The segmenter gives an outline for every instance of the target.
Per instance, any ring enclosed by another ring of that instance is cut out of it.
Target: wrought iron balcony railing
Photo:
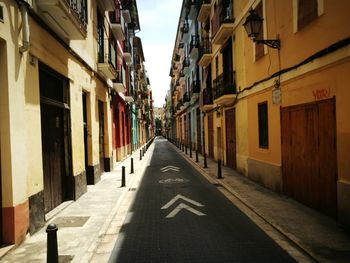
[[[85,29],[88,22],[87,13],[87,0],[65,0],[70,9],[74,15],[80,22],[84,27]]]
[[[182,98],[183,103],[188,102],[191,100],[188,92],[185,92],[183,95],[183,100]]]
[[[213,100],[211,86],[209,89],[208,87],[204,89],[203,92],[203,105],[209,105],[213,104]]]
[[[190,53],[191,53],[193,48],[199,48],[199,36],[197,35],[193,35],[191,36],[190,47]]]
[[[203,37],[201,42],[200,49],[201,52],[199,53],[202,55],[207,54],[211,54],[212,52],[212,48],[211,39],[209,37],[205,37],[204,39]]]
[[[194,80],[192,83],[191,87],[191,91],[192,95],[194,93],[199,93],[200,91],[200,85],[201,87],[200,82],[199,80]]]
[[[189,24],[187,20],[185,20],[183,25],[181,29],[182,34],[185,34],[189,32]]]
[[[223,73],[216,78],[213,82],[213,87],[212,91],[213,97],[214,100],[224,95],[232,94],[236,94],[235,72],[226,72],[228,73]]]
[[[184,69],[190,66],[190,59],[187,57],[185,57],[183,61],[183,64],[182,69]]]

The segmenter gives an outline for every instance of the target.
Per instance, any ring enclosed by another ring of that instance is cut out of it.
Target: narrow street
[[[154,153],[151,161],[138,188],[136,198],[130,209],[122,227],[109,262],[294,262],[294,260],[263,232],[254,223],[229,201],[195,169],[164,139],[155,139]]]

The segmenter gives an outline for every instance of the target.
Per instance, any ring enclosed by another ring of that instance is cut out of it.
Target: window
[[[260,43],[261,44],[255,43],[255,59],[256,61],[262,57],[264,56],[264,44]],[[255,10],[259,17],[263,18],[263,9],[262,0],[257,6]],[[263,39],[264,37],[264,33],[263,24],[260,29],[259,36],[260,39]]]
[[[258,104],[258,114],[259,142],[259,147],[262,148],[268,148],[268,106],[267,102],[263,102],[263,103]]]
[[[298,30],[302,29],[303,28],[317,18],[318,14],[318,0],[298,0],[298,18],[297,22]]]
[[[0,5],[0,22],[4,22],[4,18],[3,7],[4,6]]]
[[[97,21],[98,39],[98,62],[100,63],[104,63],[104,19],[98,10],[97,15]]]

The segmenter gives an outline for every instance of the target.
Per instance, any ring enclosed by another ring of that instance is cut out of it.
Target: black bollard
[[[54,224],[49,224],[47,227],[46,231],[47,233],[47,263],[58,263],[58,253],[57,234],[58,227]]]
[[[145,148],[143,146],[142,151],[142,156],[144,156],[145,152]]]
[[[125,187],[126,183],[125,185],[125,166],[122,166],[122,176],[121,183],[121,187]]]
[[[131,158],[131,169],[130,174],[133,174],[134,172],[134,165],[133,158]]]
[[[204,168],[205,168],[209,167],[207,166],[207,162],[206,153],[204,153]]]
[[[192,145],[190,145],[190,158],[192,158]]]
[[[221,164],[221,160],[219,158],[218,163],[218,179],[223,179],[222,174]]]
[[[140,148],[140,160],[142,160],[142,150]]]
[[[185,153],[187,156],[187,145],[185,145]]]
[[[196,162],[199,162],[198,155],[198,150],[196,150]]]

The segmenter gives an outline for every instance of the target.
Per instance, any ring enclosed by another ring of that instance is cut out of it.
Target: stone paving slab
[[[51,213],[50,219],[43,228],[31,236],[28,235],[24,242],[16,248],[9,251],[5,256],[0,259],[1,262],[46,262],[46,252],[47,240],[46,228],[48,224],[52,222],[57,223],[59,228],[57,233],[59,260],[61,262],[89,262],[94,255],[103,251],[112,250],[113,246],[110,243],[113,239],[108,240],[108,235],[118,233],[118,224],[114,225],[113,229],[109,227],[119,209],[128,209],[121,205],[125,196],[129,193],[129,186],[137,187],[133,183],[142,175],[145,165],[147,165],[147,159],[148,153],[146,153],[142,161],[139,160],[139,150],[136,150],[133,154],[118,164],[112,172],[104,173],[101,177],[101,181],[92,186],[88,186],[88,191],[75,202],[70,201],[68,204],[62,204],[62,210],[57,212]],[[126,168],[126,187],[121,187],[121,171],[123,164]],[[130,158],[134,157],[134,174],[129,174],[130,170]],[[117,222],[123,219],[116,217]],[[105,261],[95,261],[98,262],[107,262]],[[119,223],[119,228],[121,227],[121,223]],[[100,240],[103,241],[101,246]]]

